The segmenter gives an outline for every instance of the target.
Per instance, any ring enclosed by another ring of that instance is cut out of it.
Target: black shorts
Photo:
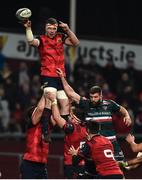
[[[48,86],[47,84],[48,87],[53,87],[57,89],[58,90],[63,90],[64,89],[60,78],[58,77],[51,77],[41,76],[41,81],[42,85],[46,82],[48,82]]]
[[[48,177],[47,169],[47,165],[43,163],[34,162],[26,160],[22,160],[22,162],[20,168],[21,178],[24,179],[47,179]]]

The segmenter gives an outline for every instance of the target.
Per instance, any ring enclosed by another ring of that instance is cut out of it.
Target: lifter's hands
[[[69,148],[68,153],[73,156],[76,155],[77,155],[79,148],[79,146],[76,150],[73,145]]]
[[[48,98],[52,103],[56,98],[56,94],[52,92],[48,91],[45,92],[45,97]]]

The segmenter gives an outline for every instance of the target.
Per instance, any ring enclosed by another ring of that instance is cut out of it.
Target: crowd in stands
[[[134,133],[141,133],[142,125],[142,86],[141,82],[142,72],[135,69],[134,62],[131,58],[127,64],[127,68],[121,69],[116,68],[112,60],[108,60],[108,63],[103,67],[98,64],[95,59],[90,59],[89,64],[84,64],[83,58],[81,57],[76,60],[73,70],[71,71],[68,64],[67,67],[68,71],[67,75],[68,81],[71,85],[80,95],[84,96],[88,96],[87,92],[89,88],[93,85],[98,85],[102,87],[103,91],[103,95],[104,99],[112,99],[126,107],[130,114],[133,120],[134,124]],[[0,71],[0,132],[18,132],[23,133],[25,132],[24,117],[24,113],[26,109],[31,105],[35,105],[40,95],[40,87],[41,87],[39,71],[40,71],[38,62],[35,61],[31,63],[27,61],[18,61],[15,65],[14,60],[6,60],[2,67]]]

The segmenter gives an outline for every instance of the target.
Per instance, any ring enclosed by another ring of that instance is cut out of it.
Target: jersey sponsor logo
[[[108,112],[102,111],[104,112],[89,112],[87,113],[89,117],[90,116],[100,116],[104,115],[107,116],[111,116],[111,112],[107,111]]]
[[[57,40],[57,43],[61,43],[62,41],[61,37],[60,39],[59,37]]]

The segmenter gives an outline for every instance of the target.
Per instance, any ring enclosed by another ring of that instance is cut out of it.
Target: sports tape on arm
[[[29,42],[33,41],[34,38],[31,28],[26,28],[26,37]]]

